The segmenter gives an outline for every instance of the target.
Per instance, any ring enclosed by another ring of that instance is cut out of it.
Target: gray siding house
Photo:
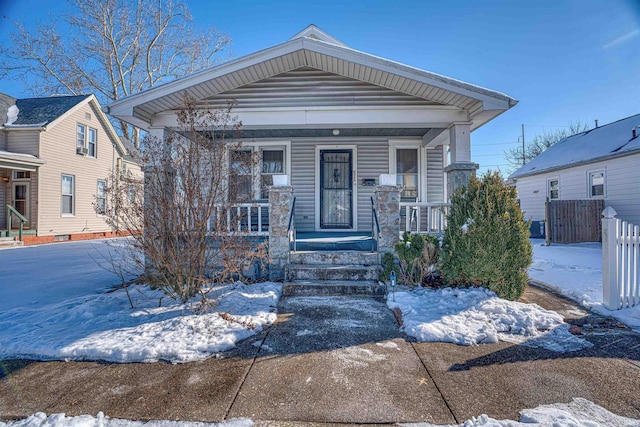
[[[515,105],[517,101],[504,94],[355,50],[312,25],[284,43],[119,100],[106,107],[108,113],[160,137],[167,129],[176,127],[176,112],[182,107],[183,93],[187,92],[196,97],[201,108],[225,107],[230,100],[236,104],[234,111],[243,123],[243,140],[248,150],[260,151],[274,174],[288,175],[297,200],[295,218],[300,231],[371,230],[371,197],[380,174],[395,174],[404,200],[425,203],[443,203],[447,201],[447,171],[475,169],[471,159],[470,133]],[[259,182],[271,182],[257,179],[253,191],[256,200],[267,200]],[[329,189],[327,180],[320,179],[327,173],[336,174],[340,185]],[[257,176],[268,168],[254,171]]]
[[[526,217],[535,221],[544,220],[545,216],[544,212],[546,199],[555,200],[576,200],[603,199],[606,206],[611,206],[618,212],[618,218],[640,225],[640,113],[566,138],[558,142],[508,177],[515,181],[521,205]]]

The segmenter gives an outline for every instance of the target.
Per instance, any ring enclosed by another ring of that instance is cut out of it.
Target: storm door
[[[13,196],[14,206],[17,211],[22,215],[29,220],[29,183],[13,183]],[[19,224],[19,222],[14,222],[13,224]]]
[[[320,229],[353,229],[353,154],[352,150],[320,150]]]

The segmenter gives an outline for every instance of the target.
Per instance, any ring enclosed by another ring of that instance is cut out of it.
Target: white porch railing
[[[615,217],[617,213],[612,207],[608,206],[603,212],[602,227],[603,286],[603,303],[608,309],[613,310],[632,307],[640,303],[640,277],[638,267],[640,259],[640,226],[628,223]]]
[[[401,222],[400,227],[401,232],[408,231],[412,233],[427,234],[442,234],[446,226],[446,217],[450,204],[446,203],[410,202],[400,202],[400,218]]]
[[[207,232],[213,232],[217,224],[224,229],[230,234],[239,233],[250,236],[268,236],[269,232],[269,202],[254,202],[252,203],[243,203],[237,204],[230,208],[216,207],[215,213],[209,220],[207,227]]]

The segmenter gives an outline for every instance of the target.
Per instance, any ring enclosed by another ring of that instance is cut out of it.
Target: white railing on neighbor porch
[[[217,207],[215,211],[215,215],[210,218],[207,227],[207,231],[213,231],[218,223],[230,234],[240,233],[249,236],[267,236],[269,233],[269,202],[253,202],[251,203],[243,203],[237,204],[229,209],[225,207]]]
[[[446,226],[446,217],[450,204],[446,203],[410,202],[400,202],[400,228],[401,232],[408,231],[412,233],[429,234],[442,234]]]
[[[640,226],[628,223],[615,217],[617,213],[612,207],[608,206],[603,210],[602,229],[603,282],[603,302],[606,307],[612,310],[631,307],[640,304],[640,277],[638,268],[640,261]]]

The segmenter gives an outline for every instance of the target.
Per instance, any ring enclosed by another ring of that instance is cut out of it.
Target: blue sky
[[[505,171],[504,150],[516,146],[524,123],[526,141],[546,130],[553,130],[579,120],[593,126],[595,118],[602,125],[640,112],[640,0],[577,0],[393,1],[326,0],[313,2],[295,1],[187,0],[197,25],[205,27],[213,24],[233,39],[232,53],[237,57],[286,41],[312,22],[352,48],[506,93],[520,101],[518,105],[472,134],[473,159],[481,165],[481,171],[500,168]],[[0,0],[0,43],[8,44],[8,32],[12,21],[18,20],[30,25],[65,12],[65,2]],[[28,96],[19,83],[0,81],[0,91],[18,97]]]

